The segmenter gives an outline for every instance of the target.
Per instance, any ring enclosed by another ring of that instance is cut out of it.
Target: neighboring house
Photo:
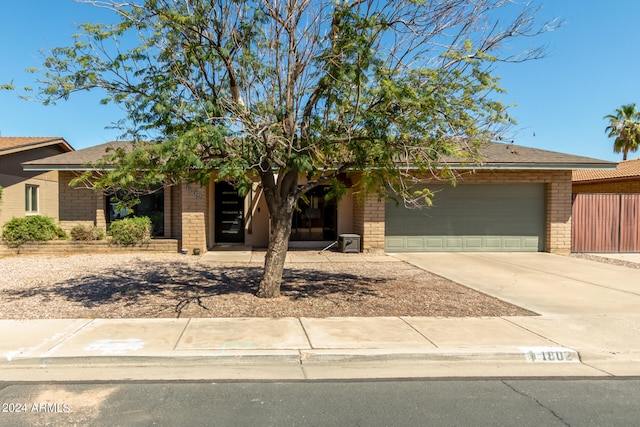
[[[72,147],[61,137],[0,137],[0,185],[3,189],[0,205],[0,235],[2,225],[14,217],[21,217],[37,214],[46,215],[58,220],[58,172],[54,170],[32,171],[23,171],[22,163],[73,151]]]
[[[323,199],[323,187],[308,193],[308,204],[302,201],[293,221],[292,246],[312,246],[320,248],[335,241],[340,234],[353,233],[361,235],[361,246],[364,251],[534,251],[569,252],[571,243],[571,171],[575,169],[612,169],[616,164],[600,160],[493,142],[482,150],[482,165],[468,165],[455,158],[442,158],[461,175],[457,187],[436,182],[428,185],[436,191],[432,207],[419,210],[408,209],[391,201],[379,200],[376,194],[363,200],[350,192],[338,202]],[[246,197],[240,197],[228,183],[211,181],[205,188],[192,184],[164,188],[143,200],[138,213],[153,216],[157,236],[180,239],[182,249],[190,252],[195,248],[205,250],[214,246],[240,244],[255,247],[266,247],[269,239],[269,214],[258,182]],[[104,228],[121,214],[114,207],[109,195],[99,194],[85,188],[70,188],[67,183],[79,172],[90,169],[87,165],[102,157],[108,147],[126,147],[127,142],[113,142],[24,164],[26,171],[58,171],[60,175],[60,222],[67,229],[78,223],[90,223]],[[355,173],[350,180],[355,183],[358,177]]]
[[[572,251],[577,252],[640,252],[640,159],[621,161],[614,170],[577,170],[573,172],[573,215],[575,219],[572,238]]]
[[[632,160],[628,160],[618,163],[615,169],[601,170],[577,170],[573,172],[573,193],[640,193],[640,158]]]

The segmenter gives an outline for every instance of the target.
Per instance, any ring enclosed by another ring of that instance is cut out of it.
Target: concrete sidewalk
[[[156,379],[306,379],[392,377],[517,376],[621,376],[640,375],[640,319],[639,270],[547,254],[397,254],[384,257],[384,262],[408,262],[467,286],[538,312],[542,316],[490,318],[440,318],[418,317],[358,318],[310,318],[138,319],[0,320],[0,356],[0,374],[3,380]],[[326,254],[328,262],[338,262],[345,254]],[[302,261],[311,254],[293,253]]]
[[[470,375],[497,375],[511,365],[516,375],[604,375],[615,374],[581,364],[577,352],[528,329],[520,324],[531,320],[526,318],[442,318],[390,317],[386,318],[303,318],[259,319],[255,318],[195,319],[127,319],[0,321],[0,330],[4,338],[0,346],[2,379],[40,379],[66,375],[63,379],[70,379],[68,370],[60,369],[72,367],[80,374],[83,369],[104,370],[98,379],[108,379],[112,373],[127,372],[126,378],[155,379],[159,369],[162,379],[174,375],[173,368],[192,369],[189,375],[198,378],[237,378],[236,369],[262,377],[275,370],[275,377],[292,379],[379,376],[456,376],[459,371]],[[468,370],[460,370],[465,363]]]

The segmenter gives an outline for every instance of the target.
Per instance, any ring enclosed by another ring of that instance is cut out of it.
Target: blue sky
[[[624,104],[637,102],[640,109],[640,46],[637,35],[637,20],[640,15],[640,0],[542,0],[542,18],[563,18],[566,23],[562,29],[530,41],[548,45],[548,55],[543,59],[522,64],[500,65],[495,72],[502,78],[502,86],[509,92],[501,98],[508,104],[518,104],[510,111],[519,123],[510,131],[515,144],[614,161],[622,160],[622,156],[612,152],[613,141],[605,136],[604,129],[608,123],[602,118]],[[41,66],[39,50],[69,45],[75,29],[74,24],[106,21],[111,16],[104,11],[68,0],[21,0],[4,2],[0,11],[0,84],[14,80],[16,86],[33,85],[34,76],[25,73],[25,68]],[[0,96],[0,132],[2,136],[62,136],[76,149],[100,144],[117,138],[120,132],[104,128],[123,116],[117,108],[99,105],[99,94],[83,93],[55,106],[45,106],[18,99],[14,93],[1,91]],[[630,153],[629,159],[640,157],[640,153]]]

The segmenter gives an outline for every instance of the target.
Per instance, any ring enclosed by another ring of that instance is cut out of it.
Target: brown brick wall
[[[127,246],[111,245],[107,240],[86,242],[81,242],[65,240],[42,242],[30,242],[26,243],[19,248],[10,248],[5,245],[0,245],[0,256],[10,256],[18,254],[59,254],[92,253],[112,253],[135,252],[165,252],[174,253],[178,251],[178,242],[174,239],[154,239],[146,243],[138,245]]]
[[[76,176],[71,172],[67,172],[61,171],[59,177],[59,218],[61,227],[68,230],[79,224],[88,225],[95,225],[106,230],[106,222],[104,214],[105,202],[103,195],[87,188],[79,187],[70,187],[69,183]]]
[[[164,200],[163,213],[164,211],[163,221],[164,237],[169,239],[172,235],[172,231],[173,215],[171,207],[172,193],[172,187],[168,186],[164,186]]]
[[[181,189],[182,191],[182,201],[181,205],[182,209],[182,236],[181,249],[192,253],[194,248],[199,248],[203,254],[207,249],[207,189],[195,184],[183,184]]]
[[[354,197],[353,205],[353,226],[355,234],[361,235],[361,249],[366,252],[375,252],[384,250],[385,224],[385,204],[384,200],[379,199],[377,195],[369,195],[363,198]]]
[[[177,239],[181,242],[182,236],[182,186],[175,186],[171,188],[171,198],[170,202],[171,218],[171,230],[172,232],[170,237]]]
[[[571,176],[570,172],[565,179],[560,179],[547,183],[546,187],[547,195],[547,201],[546,240],[545,249],[550,252],[555,253],[569,253],[571,249]]]
[[[609,182],[591,183],[573,183],[573,193],[640,193],[640,176],[634,180]]]

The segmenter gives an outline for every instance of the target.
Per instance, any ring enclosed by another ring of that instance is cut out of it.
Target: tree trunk
[[[293,209],[280,209],[286,212],[280,212],[272,216],[271,224],[272,228],[269,244],[265,259],[265,263],[263,275],[258,288],[257,296],[263,298],[275,298],[280,296],[280,289],[291,229]]]

